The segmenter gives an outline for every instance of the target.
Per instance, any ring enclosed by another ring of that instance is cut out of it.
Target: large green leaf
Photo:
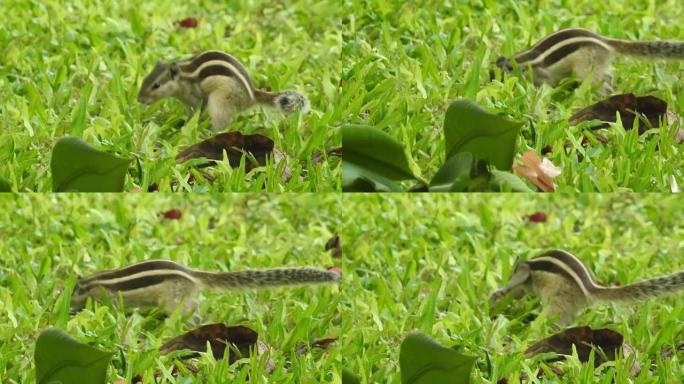
[[[415,178],[409,167],[409,163],[405,153],[403,145],[389,135],[378,129],[369,126],[351,125],[341,128],[344,154],[343,161],[355,164],[360,167],[394,181],[413,179]]]
[[[461,152],[471,152],[476,158],[485,160],[490,164],[501,170],[510,170],[514,159],[516,143],[522,123],[509,120],[497,115],[489,113],[470,100],[460,99],[451,103],[447,110],[444,125],[447,159]]]
[[[343,180],[342,187],[344,192],[398,192],[402,191],[401,186],[389,179],[370,170],[351,162],[343,161]]]
[[[53,183],[53,191],[58,192],[72,191],[83,192],[123,192],[125,176],[131,159],[120,158],[111,154],[97,150],[81,139],[74,137],[64,137],[58,141],[52,152],[51,167]]]
[[[36,379],[37,384],[105,384],[107,368],[113,353],[105,352],[79,342],[64,332],[55,328],[44,331],[36,341],[35,355]]]
[[[471,371],[476,358],[462,354],[453,349],[445,347],[423,333],[418,332],[410,335],[403,341],[400,350],[400,358],[401,380],[402,384],[469,384]]]
[[[432,192],[460,192],[465,190],[468,186],[471,180],[470,176],[473,165],[474,159],[471,153],[467,152],[461,152],[448,159],[437,172],[430,182],[429,189]]]

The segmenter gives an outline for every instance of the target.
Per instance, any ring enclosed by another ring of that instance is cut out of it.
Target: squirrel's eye
[[[157,83],[154,83],[152,88],[154,89],[158,89],[161,85],[158,81]]]

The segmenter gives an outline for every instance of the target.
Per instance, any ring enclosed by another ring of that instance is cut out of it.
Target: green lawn
[[[557,331],[546,316],[539,317],[540,307],[537,300],[529,297],[507,308],[502,316],[491,318],[487,297],[507,281],[516,257],[527,258],[550,248],[561,248],[574,253],[588,264],[599,283],[620,285],[684,269],[682,254],[684,206],[679,198],[660,195],[552,195],[536,196],[454,195],[345,195],[344,202],[347,211],[342,232],[345,239],[345,271],[353,271],[353,278],[347,277],[344,291],[351,301],[341,333],[345,335],[343,366],[365,378],[364,383],[399,383],[399,346],[405,336],[415,330],[424,331],[446,346],[455,346],[478,358],[472,383],[495,383],[504,378],[515,384],[522,373],[535,377],[538,364],[524,359],[522,352],[533,343]],[[684,341],[684,300],[680,294],[633,304],[599,306],[580,315],[574,324],[613,329],[623,334],[626,342],[635,348],[643,373],[637,378],[629,378],[623,368],[601,367],[597,369],[572,359],[564,365],[565,376],[532,382],[549,383],[681,383],[684,379],[684,350],[667,357],[661,356],[662,349]],[[539,224],[529,223],[525,216],[538,211],[547,213],[549,221]]]
[[[70,316],[65,306],[77,276],[152,258],[168,258],[199,269],[220,270],[298,266],[327,267],[341,263],[324,251],[324,244],[338,228],[338,196],[301,195],[295,199],[248,195],[194,195],[192,199],[164,195],[102,195],[4,196],[0,201],[3,212],[13,212],[0,218],[0,340],[0,380],[4,383],[35,383],[33,354],[36,337],[44,328],[55,327],[65,330],[79,340],[115,353],[109,372],[109,384],[118,376],[129,379],[138,374],[147,375],[145,383],[154,383],[152,373],[173,368],[173,359],[159,355],[158,348],[163,342],[192,328],[188,322],[175,315],[165,321],[136,312],[131,316],[105,305],[99,305]],[[271,345],[275,371],[269,375],[260,370],[264,361],[255,360],[231,366],[204,356],[193,364],[199,368],[197,375],[189,373],[176,380],[160,380],[155,383],[340,383],[341,341],[332,344],[327,352],[316,349],[299,357],[294,352],[298,344],[331,337],[342,338],[342,323],[347,321],[342,310],[344,289],[318,286],[221,293],[205,293],[200,305],[202,323],[220,322],[245,325],[257,331],[260,339]],[[163,220],[160,214],[172,208],[180,209],[183,216],[178,220]]]
[[[531,0],[509,1],[482,0],[445,2],[355,1],[353,17],[347,18],[342,58],[344,90],[341,99],[354,115],[353,122],[378,127],[403,142],[414,161],[415,172],[429,180],[444,161],[444,139],[441,128],[448,102],[459,97],[471,99],[491,111],[524,122],[518,153],[530,148],[539,153],[548,145],[553,151],[547,156],[564,171],[557,181],[559,191],[670,191],[669,177],[674,176],[682,185],[684,164],[682,147],[674,143],[673,136],[681,124],[652,130],[642,137],[616,126],[599,133],[610,139],[606,145],[591,139],[588,146],[580,146],[584,134],[580,128],[569,126],[567,120],[574,112],[602,99],[587,83],[573,92],[564,86],[554,89],[548,87],[536,88],[526,79],[510,77],[503,82],[489,82],[489,69],[499,55],[511,55],[526,48],[548,34],[566,27],[583,27],[611,37],[633,39],[684,39],[684,8],[679,0],[571,1]],[[614,90],[618,93],[652,94],[665,100],[673,111],[681,115],[684,111],[684,86],[680,77],[684,66],[682,62],[653,61],[622,58],[615,61]]]
[[[339,189],[340,159],[324,157],[321,163],[311,161],[315,152],[324,153],[341,142],[337,128],[347,116],[340,105],[339,85],[341,72],[342,18],[347,12],[335,2],[298,1],[287,5],[273,1],[207,1],[194,5],[165,0],[153,1],[36,1],[9,0],[0,2],[0,10],[5,20],[0,35],[0,163],[0,178],[8,180],[15,191],[51,191],[49,162],[52,147],[59,137],[70,135],[81,137],[99,149],[138,160],[130,167],[125,190],[157,184],[162,191],[174,189],[198,191],[261,191],[266,176],[279,175],[272,165],[243,177],[225,165],[210,171],[216,179],[212,184],[202,178],[193,185],[185,185],[192,169],[187,165],[176,165],[173,159],[181,150],[214,134],[208,120],[194,119],[183,125],[186,118],[184,106],[179,101],[167,100],[146,109],[135,99],[143,77],[149,73],[157,60],[165,61],[184,58],[207,49],[225,50],[241,60],[251,73],[257,86],[275,90],[296,89],[308,94],[313,112],[302,117],[257,108],[240,116],[225,130],[264,134],[273,140],[276,148],[284,152],[293,175],[289,183],[272,176],[265,184],[268,191],[330,191]],[[175,23],[189,17],[200,19],[197,29],[181,29]]]

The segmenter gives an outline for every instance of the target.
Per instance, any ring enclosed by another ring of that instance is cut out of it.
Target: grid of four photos
[[[384,0],[296,1],[245,0],[230,2],[4,0],[0,6],[7,19],[0,35],[0,194],[0,315],[0,383],[122,384],[127,383],[400,383],[404,384],[535,383],[684,383],[684,203],[678,186],[684,182],[684,84],[678,79],[684,67],[684,8],[679,0],[594,2],[554,0],[401,2]]]

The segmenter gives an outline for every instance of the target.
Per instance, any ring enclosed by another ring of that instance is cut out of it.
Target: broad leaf
[[[405,153],[403,145],[389,135],[378,129],[372,127],[354,125],[356,126],[347,126],[342,128],[343,145],[344,151],[343,162],[356,164],[357,166],[394,181],[414,179],[414,176],[409,167],[409,163]]]
[[[107,368],[113,353],[102,351],[88,345],[79,342],[61,330],[55,329],[48,329],[39,336],[36,342],[35,354],[36,380],[37,384],[69,384],[73,383],[86,384],[105,384]]]
[[[79,192],[123,192],[125,176],[131,159],[120,158],[111,154],[97,150],[81,139],[74,137],[64,137],[58,141],[52,152],[51,167],[54,192],[74,191]]]
[[[402,191],[401,186],[389,179],[372,171],[354,163],[346,161],[346,157],[343,162],[342,187],[344,192],[398,192]]]
[[[474,160],[472,154],[468,152],[462,152],[448,159],[437,172],[431,181],[429,187],[430,192],[460,192],[466,190],[470,181],[470,176]]]
[[[497,115],[492,114],[484,110],[476,104],[466,99],[461,99],[451,103],[447,110],[444,125],[446,143],[445,147],[448,158],[462,152],[471,152],[476,158],[485,160],[490,164],[501,170],[510,170],[514,159],[516,143],[522,123],[509,120]]]
[[[464,355],[455,350],[442,345],[423,333],[412,333],[403,341],[400,350],[400,358],[401,380],[402,384],[469,384],[471,371],[476,358],[471,356]]]

